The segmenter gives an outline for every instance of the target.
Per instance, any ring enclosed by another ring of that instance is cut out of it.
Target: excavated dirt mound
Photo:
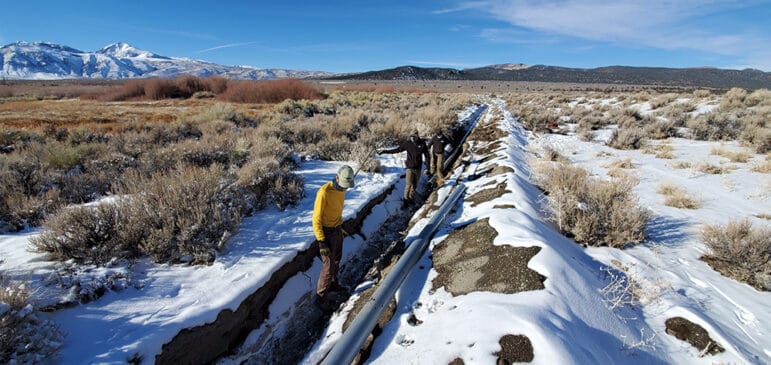
[[[465,199],[465,201],[473,203],[470,205],[473,207],[481,203],[493,200],[500,197],[506,193],[512,192],[504,188],[507,186],[505,181],[498,184],[493,188],[480,191]]]
[[[478,141],[495,141],[507,136],[507,132],[499,128],[496,123],[487,123],[483,125],[481,124],[476,127],[468,137],[469,140]]]
[[[505,335],[500,339],[499,343],[503,349],[494,355],[498,356],[497,364],[504,364],[506,365],[514,363],[531,362],[534,358],[534,350],[529,338],[523,335]]]
[[[498,151],[503,149],[503,145],[502,141],[498,140],[493,142],[485,144],[486,145],[475,147],[474,152],[479,154],[486,155],[491,154]]]
[[[432,282],[433,289],[443,287],[454,296],[465,294],[475,291],[486,291],[509,294],[518,292],[544,289],[545,277],[527,267],[529,260],[540,251],[540,247],[524,247],[496,246],[491,243],[498,234],[496,230],[490,226],[488,218],[475,222],[451,232],[445,240],[433,250],[433,263],[438,275]]]
[[[665,321],[666,329],[666,333],[679,339],[687,342],[693,346],[699,351],[704,354],[714,355],[725,351],[723,347],[710,337],[707,331],[701,326],[681,317],[673,317]]]

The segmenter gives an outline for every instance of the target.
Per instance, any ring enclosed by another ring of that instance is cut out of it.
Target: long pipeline
[[[367,337],[372,331],[384,309],[406,278],[412,268],[422,256],[436,231],[442,224],[446,216],[465,192],[465,185],[459,184],[451,195],[445,200],[440,208],[422,230],[415,240],[411,242],[404,254],[398,261],[391,272],[383,281],[374,294],[367,302],[348,328],[334,346],[322,363],[326,365],[350,364],[361,348]]]

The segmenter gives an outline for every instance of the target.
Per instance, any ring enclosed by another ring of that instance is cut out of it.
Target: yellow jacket
[[[324,233],[322,227],[337,227],[343,223],[342,216],[343,206],[345,195],[345,191],[341,191],[335,188],[333,182],[328,182],[317,191],[312,219],[313,229],[317,240],[321,241],[325,239]]]

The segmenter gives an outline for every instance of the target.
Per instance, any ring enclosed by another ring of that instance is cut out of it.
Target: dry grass
[[[642,152],[648,154],[654,154],[657,158],[664,159],[674,159],[674,149],[671,144],[666,143],[661,144],[649,144],[643,147]]]
[[[706,225],[702,231],[702,239],[712,255],[705,255],[702,259],[709,263],[714,269],[729,277],[749,284],[759,290],[771,291],[771,265],[769,261],[771,257],[771,230],[768,226],[755,227],[749,219],[732,221],[725,225]]]
[[[732,162],[738,162],[745,163],[750,159],[750,154],[745,152],[737,151],[731,151],[726,149],[722,146],[718,147],[714,146],[711,149],[711,154],[721,156],[727,158]]]
[[[693,166],[691,162],[687,161],[679,161],[672,163],[671,166],[676,169],[687,169],[692,167]]]
[[[701,203],[700,200],[693,197],[683,188],[669,183],[662,183],[656,192],[665,196],[664,204],[671,207],[686,209],[697,209],[701,207]]]
[[[696,167],[698,171],[709,174],[723,174],[728,172],[729,170],[728,168],[714,165],[709,163],[701,163]]]
[[[613,169],[632,169],[634,168],[634,164],[632,162],[631,158],[625,158],[627,159],[620,160],[616,160],[609,163],[610,164],[603,165],[603,167]]]
[[[768,174],[771,173],[771,161],[765,160],[767,161],[757,163],[752,165],[751,167],[751,171]]]

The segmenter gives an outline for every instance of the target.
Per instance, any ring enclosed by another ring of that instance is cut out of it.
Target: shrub
[[[712,112],[687,121],[687,125],[690,130],[692,138],[699,140],[735,140],[743,128],[741,120],[732,114],[717,112]]]
[[[569,160],[568,159],[561,155],[557,150],[550,146],[548,146],[544,149],[543,153],[542,158],[547,161],[560,162],[566,162]]]
[[[269,158],[262,158],[258,159],[252,159],[237,172],[238,179],[237,182],[238,186],[249,193],[249,204],[256,209],[262,209],[271,203],[280,209],[284,209],[289,206],[294,205],[300,201],[304,194],[304,187],[302,177],[295,174],[286,167],[281,167],[275,159]]]
[[[645,141],[644,134],[640,129],[635,128],[633,129],[615,129],[612,133],[608,141],[608,146],[613,148],[625,150],[636,149],[640,149],[644,145]]]
[[[631,192],[633,186],[637,183],[634,179],[628,178],[605,181],[597,179],[590,179],[585,169],[565,164],[552,164],[540,168],[537,178],[540,185],[548,192],[551,215],[550,219],[556,223],[561,231],[571,234],[576,241],[594,246],[608,246],[622,248],[627,244],[640,242],[644,237],[644,231],[649,218],[649,213],[640,207]]]
[[[645,125],[644,129],[644,133],[647,138],[654,139],[665,139],[677,136],[677,130],[675,126],[675,122],[669,121],[657,121],[650,124]]]
[[[62,171],[67,171],[79,165],[80,159],[76,149],[76,148],[59,145],[48,145],[45,150],[45,154],[42,161],[49,168]]]
[[[122,197],[115,202],[99,204],[95,207],[72,207],[63,209],[43,222],[46,230],[39,236],[30,241],[38,251],[50,253],[56,259],[102,264],[114,257],[132,258],[141,255],[148,255],[158,262],[180,262],[207,263],[212,261],[240,221],[243,204],[230,182],[232,178],[217,164],[209,168],[191,168],[180,166],[173,170],[150,177],[142,176],[136,171],[130,171],[120,186],[116,186],[115,191]]]
[[[651,109],[657,109],[664,106],[668,105],[677,99],[678,95],[673,93],[667,93],[658,96],[649,101]]]
[[[771,129],[764,127],[753,125],[747,125],[741,133],[740,137],[742,141],[745,141],[754,147],[757,153],[762,154],[771,151]]]
[[[289,99],[297,100],[304,99],[310,100],[315,99],[319,99],[322,95],[320,91],[308,84],[296,79],[281,79],[279,80],[257,81],[229,81],[226,90],[218,96],[218,99],[231,102],[246,103],[277,103]]]
[[[188,168],[180,165],[174,170],[149,177],[145,177],[135,172],[128,173],[124,184],[116,189],[122,195],[130,197],[121,203],[127,224],[143,227],[144,231],[139,237],[138,246],[142,253],[149,255],[159,262],[168,262],[191,261],[195,263],[209,263],[215,258],[217,250],[221,249],[240,221],[244,207],[242,201],[231,184],[233,178],[220,166],[215,164],[208,168]]]
[[[702,204],[696,199],[690,196],[683,188],[673,185],[664,183],[660,185],[657,191],[660,194],[665,195],[665,199],[664,204],[671,207],[689,209],[698,209]]]
[[[745,107],[744,102],[747,96],[747,92],[743,89],[739,88],[732,88],[727,91],[720,103],[720,108],[728,110],[729,109],[741,108]]]
[[[698,89],[693,91],[693,95],[698,98],[704,98],[708,97],[712,95],[712,92],[709,90],[702,89]]]
[[[38,312],[30,302],[31,291],[24,284],[13,282],[0,273],[0,363],[11,364],[24,364],[43,363],[54,355],[62,344],[63,336],[53,322],[41,318]]]
[[[771,270],[769,262],[771,258],[771,229],[765,226],[756,229],[748,219],[736,221],[731,221],[726,225],[708,225],[703,228],[701,237],[711,254],[701,258],[722,274],[737,280],[748,283],[757,289],[767,291],[771,290]]]
[[[771,90],[767,89],[759,89],[754,91],[745,98],[745,103],[748,107],[759,106],[767,106],[771,105]]]
[[[190,75],[181,75],[183,76],[178,76],[174,82],[175,86],[178,91],[179,95],[186,98],[190,97],[196,93],[200,92],[209,91],[205,82],[201,79],[197,77]]]
[[[178,98],[183,96],[177,85],[176,85],[174,80],[163,78],[152,78],[152,79],[145,80],[144,87],[144,96],[152,100],[159,100],[173,98]]]
[[[233,105],[225,103],[217,103],[204,111],[190,118],[190,121],[197,123],[205,123],[213,121],[227,121],[232,122],[237,125],[243,125],[246,120],[245,116],[236,109]]]
[[[143,98],[145,94],[144,85],[144,80],[138,79],[130,79],[124,83],[120,89],[111,91],[107,93],[97,97],[99,100],[106,101],[122,101]]]
[[[126,221],[116,205],[107,203],[94,206],[84,206],[66,207],[46,220],[43,225],[44,229],[40,236],[32,237],[29,242],[37,251],[50,254],[53,259],[64,261],[72,259],[79,263],[89,263],[99,265],[109,262],[113,258],[134,258],[138,252],[137,242],[126,242],[124,235],[141,228],[137,227],[125,226]]]
[[[733,162],[738,162],[745,163],[749,160],[750,156],[748,153],[744,152],[731,151],[727,150],[722,147],[714,147],[714,145],[711,149],[711,154],[721,156],[727,158]]]

